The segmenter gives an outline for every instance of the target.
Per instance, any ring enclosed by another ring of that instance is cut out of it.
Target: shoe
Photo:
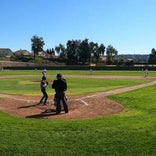
[[[60,113],[61,112],[56,112],[56,115],[59,115]]]

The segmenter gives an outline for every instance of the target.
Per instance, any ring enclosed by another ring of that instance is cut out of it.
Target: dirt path
[[[125,108],[120,104],[114,101],[110,100],[107,96],[111,95],[130,91],[149,86],[156,85],[156,82],[154,78],[148,78],[151,82],[134,86],[117,89],[109,91],[101,92],[84,96],[68,96],[69,109],[69,113],[65,114],[63,110],[60,115],[55,115],[55,108],[53,104],[53,99],[48,98],[48,103],[50,103],[46,106],[42,106],[38,105],[38,100],[41,98],[39,97],[22,96],[16,95],[12,95],[0,94],[1,99],[0,100],[0,110],[1,110],[10,114],[22,117],[30,118],[34,118],[55,119],[75,119],[88,118],[92,118],[106,116],[119,113]],[[124,76],[111,76],[113,77],[107,76],[94,76],[94,78],[104,78],[108,77],[113,78],[128,78],[130,77]],[[132,77],[130,78],[143,79],[142,77],[141,77]],[[85,76],[80,76],[83,77]]]

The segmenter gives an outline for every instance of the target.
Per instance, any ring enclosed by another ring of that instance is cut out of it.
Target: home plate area
[[[100,95],[98,96],[92,96],[88,97],[68,96],[69,113],[65,114],[63,109],[62,108],[61,114],[57,115],[55,110],[56,108],[54,104],[53,100],[49,100],[46,106],[40,105],[38,103],[40,97],[36,97],[12,95],[5,95],[1,94],[0,106],[0,110],[4,112],[6,112],[12,115],[22,117],[28,118],[45,119],[58,119],[62,120],[69,119],[93,118],[107,116],[121,112],[124,109],[123,106],[116,102],[109,99],[105,96]]]

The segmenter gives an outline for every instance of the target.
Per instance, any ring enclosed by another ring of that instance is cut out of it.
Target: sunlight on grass
[[[16,117],[0,111],[0,152],[4,155],[55,155],[66,155],[71,156],[75,155],[94,156],[101,156],[105,155],[112,156],[118,155],[123,156],[131,156],[135,155],[142,156],[155,156],[156,150],[156,86],[149,87],[125,93],[110,96],[110,98],[125,106],[123,112],[110,116],[91,119],[63,120],[48,120],[46,119],[40,120]],[[117,88],[126,87],[148,82],[145,80],[134,80],[130,79],[128,80],[122,79],[123,80],[111,79],[92,79],[68,78],[69,89],[68,94],[84,94],[92,92],[97,92]],[[19,78],[1,79],[1,83],[0,87],[1,93],[22,94],[20,95],[28,94],[32,95],[37,94],[41,94],[39,85],[40,77],[38,76],[31,78],[26,76],[23,78]],[[47,91],[52,95],[54,92],[49,84]],[[26,75],[27,71],[21,71]],[[130,72],[124,72],[127,76]],[[51,70],[49,73],[54,74]],[[105,74],[110,72],[102,72]],[[72,74],[78,73],[78,71]],[[117,72],[113,74],[119,74]],[[134,75],[134,72],[130,73]]]
[[[127,109],[122,112],[118,114],[120,115],[117,116],[122,117],[131,117],[129,116],[134,117],[143,115],[143,112],[135,109],[129,109],[131,110]]]
[[[20,81],[18,82],[20,86],[20,84],[23,85],[29,85],[30,83],[30,85],[34,84],[38,84],[40,82],[27,81]]]
[[[139,84],[148,82],[148,80],[144,80],[124,79],[121,80],[117,79],[105,79],[87,78],[69,78],[67,79],[68,87],[67,94],[70,95],[80,95],[98,92],[119,88],[136,85]],[[1,93],[11,94],[30,95],[39,95],[41,94],[40,87],[40,77],[36,76],[32,77],[26,76],[25,77],[15,78],[9,78],[8,77],[7,82],[5,78],[1,78],[1,83],[0,87]],[[51,87],[51,82],[49,82],[49,84],[47,88],[47,91],[49,95],[53,95],[54,94],[54,90]]]

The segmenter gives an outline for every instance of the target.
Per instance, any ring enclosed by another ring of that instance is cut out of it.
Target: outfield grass
[[[17,70],[5,70],[0,72],[1,77],[2,76],[8,76],[12,75],[13,76],[18,76],[15,78],[1,78],[1,83],[0,87],[1,93],[11,94],[30,95],[39,95],[41,94],[40,89],[40,82],[42,74],[41,73],[42,70],[21,70],[23,71]],[[67,93],[71,95],[79,95],[97,92],[109,90],[119,88],[135,85],[143,83],[148,82],[148,80],[144,80],[124,79],[121,80],[117,79],[110,79],[112,80],[106,79],[96,79],[91,77],[91,78],[67,78],[68,86],[68,91]],[[49,87],[48,85],[47,91],[49,95],[53,95],[55,91],[51,89],[51,85],[53,80],[56,78],[56,74],[58,73],[62,73],[62,74],[67,76],[68,77],[68,75],[90,75],[89,71],[82,70],[84,71],[72,70],[61,71],[57,70],[51,70],[47,71],[47,78],[49,82]],[[94,70],[93,75],[104,75],[133,76],[143,76],[143,75],[142,71],[104,71],[100,70],[102,71],[95,71]],[[151,71],[151,75],[155,75],[156,73]],[[21,77],[19,76],[24,76],[25,77]]]
[[[94,69],[92,73],[94,75],[113,75],[117,76],[115,75],[122,76],[144,76],[145,74],[145,72],[141,70],[135,71],[124,71],[118,70],[120,71],[116,70],[98,70],[94,71]],[[64,75],[64,74],[67,75],[90,75],[90,71],[88,70],[47,70],[47,76],[49,75],[50,77],[50,75],[54,76],[58,73],[60,73]],[[37,76],[41,75],[42,70],[5,70],[0,72],[0,75],[39,75]],[[149,76],[156,76],[156,72],[154,71],[149,71]]]
[[[16,117],[0,112],[0,152],[3,156],[8,155],[15,156],[13,155],[49,156],[97,156],[155,156],[156,152],[156,103],[155,105],[156,98],[155,94],[156,86],[152,86],[134,91],[111,96],[111,98],[121,103],[125,106],[125,110],[122,113],[115,115],[93,119],[74,120],[66,121],[57,121],[42,119],[38,120],[32,119],[27,119]],[[91,88],[97,87],[97,91],[101,85],[110,89],[109,87],[119,87],[128,85],[132,85],[135,83],[143,83],[129,80],[117,80],[115,83],[115,80],[103,80],[103,82],[99,82],[99,80],[93,79],[95,83]],[[9,84],[11,79],[18,86],[25,84],[30,84],[29,89],[33,83],[31,85],[32,78],[9,79]],[[69,78],[69,87],[73,86],[72,91],[79,95],[77,89],[80,84],[75,84],[79,79],[75,79]],[[2,79],[1,86],[6,81]],[[86,81],[82,80],[85,85]],[[17,88],[16,92],[19,92]],[[81,91],[84,93],[87,91]]]
[[[117,79],[110,79],[112,80],[107,79],[85,78],[67,78],[68,88],[67,94],[72,95],[81,95],[103,91],[115,89],[139,84],[149,82],[148,80],[144,79],[145,80],[126,79],[121,79],[123,80]],[[33,77],[30,77],[26,75],[25,77],[15,78],[1,78],[0,93],[12,94],[29,95],[41,95],[40,86],[40,76],[37,75]],[[47,92],[49,95],[53,95],[54,94],[54,90],[51,87],[52,82],[55,78],[55,76],[51,76],[52,80],[50,81],[49,79],[49,85],[47,88]]]

